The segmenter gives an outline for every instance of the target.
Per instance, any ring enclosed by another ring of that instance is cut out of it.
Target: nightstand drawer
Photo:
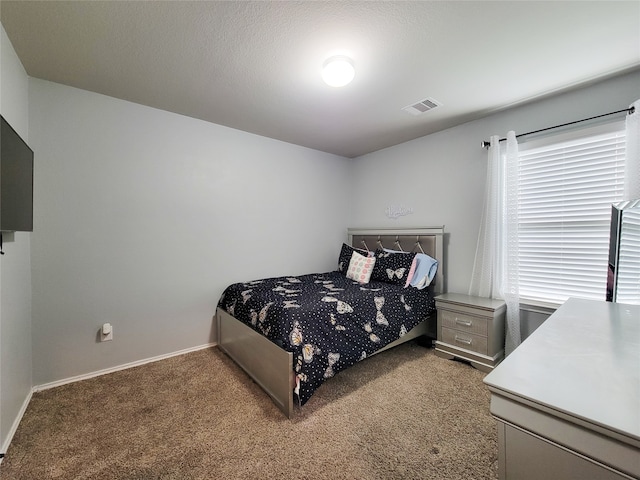
[[[442,327],[441,330],[442,342],[461,348],[486,355],[487,353],[487,337],[480,336],[444,327]]]
[[[446,327],[458,330],[462,332],[479,335],[487,336],[488,330],[488,319],[446,310],[439,310],[438,313],[441,317],[441,323],[442,327]]]

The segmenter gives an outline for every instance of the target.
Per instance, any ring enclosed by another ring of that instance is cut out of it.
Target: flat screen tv
[[[33,175],[34,153],[24,141],[1,115],[0,145],[0,231],[33,231]]]

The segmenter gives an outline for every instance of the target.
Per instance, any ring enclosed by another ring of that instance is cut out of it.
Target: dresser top
[[[536,330],[510,355],[483,380],[493,392],[506,394],[527,400],[531,403],[546,407],[568,421],[579,419],[584,423],[605,428],[623,435],[633,441],[640,441],[640,306],[571,298]]]
[[[438,302],[446,303],[454,305],[473,307],[484,310],[493,311],[505,308],[505,303],[501,300],[471,296],[463,294],[453,293],[445,293],[434,298]]]

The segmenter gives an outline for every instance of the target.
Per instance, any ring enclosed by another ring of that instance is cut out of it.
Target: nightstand
[[[437,319],[437,337],[435,352],[438,356],[449,359],[457,358],[470,362],[473,367],[485,372],[490,372],[504,358],[504,329],[506,310],[506,306],[503,301],[460,294],[446,293],[436,297]]]

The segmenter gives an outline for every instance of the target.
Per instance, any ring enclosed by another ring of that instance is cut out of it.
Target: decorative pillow
[[[405,286],[416,254],[414,253],[394,253],[378,249],[374,256],[376,260],[371,278],[372,280],[381,281],[393,284]]]
[[[408,287],[411,283],[415,273],[417,267],[418,259],[418,254],[416,254],[413,261],[412,262],[409,273],[407,275],[406,281],[404,287]]]
[[[354,250],[346,273],[346,277],[357,281],[360,283],[365,284],[369,282],[376,261],[376,257],[370,257],[362,255],[355,251]]]
[[[416,253],[413,261],[412,262],[410,270],[407,276],[405,284],[405,288],[409,286],[412,282],[419,258],[420,253]],[[392,250],[387,248],[383,248],[385,252],[390,252],[396,254],[408,254],[413,252],[408,252],[396,250]]]
[[[368,252],[365,250],[357,249],[348,245],[343,242],[339,256],[338,262],[338,266],[337,271],[342,272],[346,274],[347,269],[351,260],[353,252],[356,252],[364,256],[368,256]]]
[[[423,289],[430,285],[437,272],[439,262],[428,255],[424,254],[416,254],[416,266],[414,274],[410,282],[410,284],[418,289]]]

